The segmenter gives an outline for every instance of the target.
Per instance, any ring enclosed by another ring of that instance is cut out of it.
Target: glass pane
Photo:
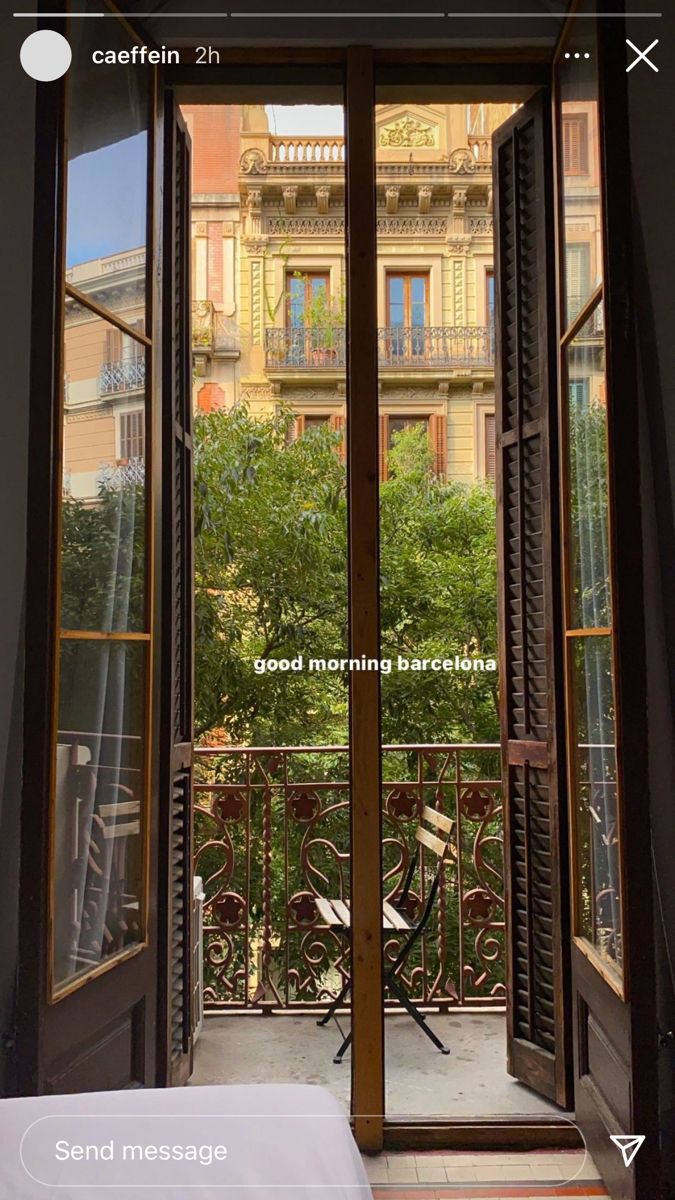
[[[61,560],[61,628],[98,631],[141,631],[145,629],[146,555],[145,486],[145,347],[72,300],[67,300],[64,349],[65,380],[64,385]]]
[[[61,640],[56,760],[54,854],[54,986],[59,988],[142,940],[143,827],[145,735],[146,645],[142,642]]]
[[[568,383],[569,457],[569,494],[568,501],[570,604],[569,628],[605,628],[611,624],[611,601],[608,512],[607,451],[607,418],[605,394],[605,353],[601,304],[565,351]]]
[[[67,126],[67,192],[66,279],[80,290],[95,297],[99,304],[128,320],[128,312],[144,308],[148,171],[148,128],[150,72],[136,66],[92,64],[93,50],[127,50],[134,44],[117,21],[78,20],[74,21],[70,38],[74,58],[69,72]]]
[[[349,663],[347,617],[347,566],[344,134],[340,90],[334,89],[335,104],[252,103],[228,106],[184,105],[191,131],[194,177],[220,153],[224,180],[241,163],[237,186],[246,197],[239,225],[223,184],[224,203],[209,205],[208,229],[218,234],[204,248],[204,294],[219,315],[223,296],[231,296],[232,319],[240,333],[240,359],[229,365],[212,357],[195,380],[195,778],[195,870],[204,879],[204,998],[207,1009],[295,1010],[292,1038],[280,1041],[273,1021],[257,1043],[268,1078],[301,1082],[319,1077],[341,1044],[334,1024],[320,1031],[310,1013],[324,1012],[350,976],[349,954],[316,905],[317,897],[350,901]],[[348,1111],[350,1078],[348,1059],[343,1072],[334,1069],[334,1092]],[[247,1050],[229,1072],[232,1083],[251,1079]],[[203,1083],[213,1065],[197,1043],[195,1079]],[[245,1037],[249,1021],[232,1016],[234,1038]],[[222,402],[210,411],[201,398],[223,389]],[[193,208],[195,243],[207,242],[196,234],[205,214]],[[215,120],[222,131],[220,150],[213,150]],[[282,202],[297,189],[297,207]]]
[[[572,22],[558,65],[560,105],[559,114],[563,188],[562,200],[565,250],[564,263],[566,306],[566,325],[570,324],[602,281],[602,217],[600,173],[597,59],[594,20],[580,19]]]
[[[609,636],[592,636],[572,639],[570,662],[573,701],[574,807],[576,822],[576,842],[577,934],[591,942],[602,958],[616,968],[620,968],[622,959],[621,930],[620,844],[617,810],[615,732],[611,640]]]
[[[503,842],[497,694],[497,596],[495,489],[485,479],[483,422],[494,406],[494,361],[490,334],[487,277],[494,264],[493,223],[490,202],[492,132],[513,113],[513,105],[445,104],[436,92],[433,104],[401,88],[400,102],[379,104],[376,108],[378,280],[385,285],[378,317],[380,472],[379,500],[381,676],[383,899],[424,928],[407,953],[404,938],[390,929],[384,935],[385,970],[402,954],[396,993],[385,991],[386,1109],[388,1117],[461,1119],[478,1112],[504,1113],[509,1086],[504,1065],[506,961],[502,867]],[[441,820],[435,831],[456,850],[457,862],[444,861],[415,841],[425,808],[436,809]],[[442,1057],[405,1010],[405,1000],[423,1010],[428,1029],[451,1050],[451,1058]],[[463,1059],[464,1080],[446,1066]],[[435,1187],[448,1184],[441,1164]]]

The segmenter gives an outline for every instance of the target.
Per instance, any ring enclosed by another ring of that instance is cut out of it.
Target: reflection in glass
[[[601,305],[565,350],[568,383],[569,457],[569,517],[570,623],[571,628],[606,628],[611,622],[607,462],[607,416],[605,398],[605,352]]]
[[[562,162],[562,200],[564,231],[564,269],[566,308],[564,323],[569,326],[602,281],[602,218],[600,177],[597,59],[594,22],[590,20],[572,21],[564,48],[573,51],[573,56],[568,59],[561,55],[558,66],[560,101],[560,146]]]
[[[66,253],[67,281],[114,313],[125,316],[130,303],[144,302],[148,171],[149,72],[133,66],[93,64],[92,50],[128,50],[132,43],[116,21],[74,21],[71,36],[73,60],[69,75],[66,147],[68,152]]]
[[[570,649],[574,730],[576,825],[576,879],[579,918],[577,932],[592,943],[603,959],[620,968],[622,959],[621,928],[619,839],[617,809],[615,727],[612,676],[611,638],[607,636],[592,636],[573,639]]]
[[[70,640],[61,641],[56,766],[54,846],[54,984],[56,989],[142,940],[142,827],[145,731],[146,644],[141,642]]]
[[[61,628],[68,629],[108,631],[142,631],[145,627],[145,347],[70,299],[66,305],[61,546]]]

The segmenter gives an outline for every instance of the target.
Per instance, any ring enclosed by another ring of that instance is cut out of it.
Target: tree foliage
[[[294,418],[283,411],[254,418],[244,406],[197,417],[195,432],[197,735],[218,731],[226,740],[251,744],[315,744],[347,741],[347,674],[295,672],[257,674],[253,664],[260,658],[347,658],[347,511],[344,466],[337,451],[340,435],[325,425],[289,442]],[[397,434],[389,460],[389,478],[381,487],[381,596],[383,657],[452,658],[455,654],[496,657],[495,502],[489,486],[467,487],[435,478],[423,428],[414,427]],[[384,741],[484,741],[497,739],[496,673],[401,671],[382,676],[382,718]]]

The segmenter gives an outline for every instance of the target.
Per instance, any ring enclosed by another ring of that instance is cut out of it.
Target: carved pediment
[[[438,127],[419,119],[409,114],[404,114],[395,120],[381,126],[379,130],[378,143],[379,147],[402,148],[434,148],[438,146]]]

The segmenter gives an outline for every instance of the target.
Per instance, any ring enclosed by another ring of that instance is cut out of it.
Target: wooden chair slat
[[[444,857],[448,849],[448,844],[435,835],[426,830],[423,826],[419,826],[415,835],[417,841],[426,847],[434,853],[440,858]]]
[[[118,824],[110,826],[106,826],[103,831],[103,837],[107,840],[140,833],[140,821],[134,821],[122,824]]]
[[[342,900],[334,899],[332,901],[332,906],[345,927],[349,928],[351,924],[351,915],[348,907]]]
[[[390,902],[383,901],[383,918],[389,921],[392,928],[401,931],[408,931],[410,927],[406,919]]]
[[[122,815],[130,815],[140,813],[140,803],[137,799],[133,801],[126,801],[118,803],[109,803],[101,804],[98,809],[99,815],[103,818]]]
[[[342,923],[335,912],[331,904],[328,900],[321,897],[316,897],[315,900],[318,911],[324,921],[331,926],[340,926]]]
[[[425,806],[422,813],[422,819],[433,825],[447,834],[451,834],[454,826],[454,822],[444,814],[428,806]]]

